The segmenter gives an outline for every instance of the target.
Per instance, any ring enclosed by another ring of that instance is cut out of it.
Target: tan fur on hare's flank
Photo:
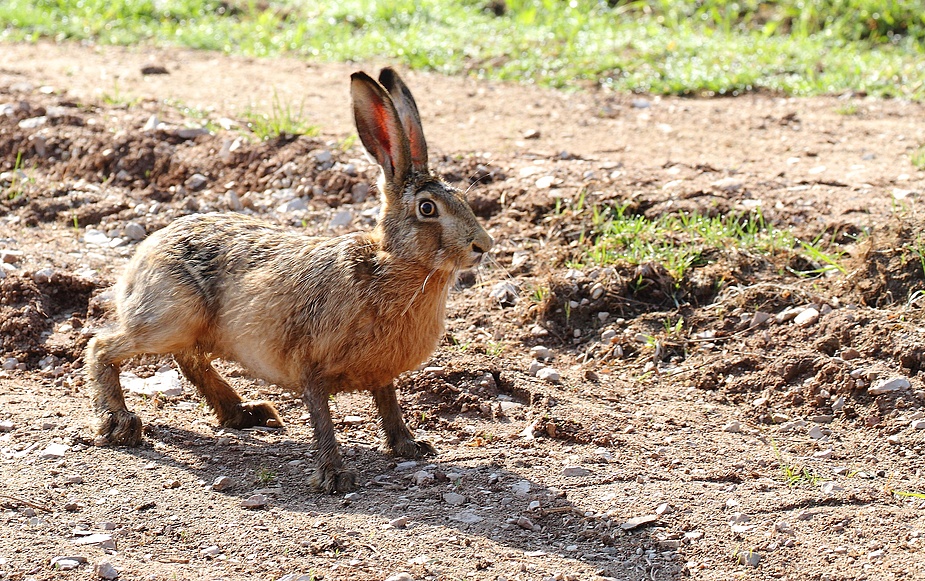
[[[210,364],[215,357],[240,362],[255,375],[299,393],[308,409],[320,453],[311,485],[327,492],[349,490],[355,486],[355,473],[344,468],[328,405],[329,394],[351,390],[371,390],[380,415],[388,449],[395,454],[414,457],[435,452],[430,443],[415,440],[403,421],[393,385],[395,376],[426,361],[443,335],[446,297],[459,270],[477,265],[493,243],[458,190],[431,174],[427,162],[427,148],[415,100],[396,72],[383,68],[378,82],[360,71],[350,77],[354,116],[361,141],[380,166],[381,211],[376,229],[332,238],[308,237],[241,214],[208,214],[183,217],[141,243],[116,286],[115,324],[91,340],[86,355],[86,369],[98,420],[99,440],[115,444],[138,445],[142,432],[139,418],[127,409],[119,381],[119,364],[138,353],[172,353],[184,375],[197,387],[224,427],[281,426],[281,421],[272,403],[244,401]]]

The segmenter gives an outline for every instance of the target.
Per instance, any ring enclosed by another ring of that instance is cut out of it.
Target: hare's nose
[[[484,254],[488,250],[482,246],[477,242],[476,242],[472,244],[472,251],[480,254]]]

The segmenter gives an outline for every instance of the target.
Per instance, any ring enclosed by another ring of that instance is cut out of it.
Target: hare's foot
[[[437,451],[431,443],[425,440],[414,440],[410,435],[406,438],[389,443],[387,450],[392,455],[409,458],[418,458],[428,456],[436,455]]]
[[[135,446],[140,443],[142,436],[142,423],[137,415],[127,410],[120,411],[108,411],[101,414],[96,429],[97,434],[105,439],[108,444]]]
[[[219,419],[222,426],[238,429],[257,426],[276,427],[281,427],[283,424],[275,408],[271,403],[263,401],[257,401],[253,402],[243,402],[235,404],[230,410],[225,417]]]
[[[339,492],[349,492],[357,489],[357,473],[354,471],[335,466],[331,464],[320,464],[314,472],[309,481],[309,485],[313,488],[321,492],[331,494]]]

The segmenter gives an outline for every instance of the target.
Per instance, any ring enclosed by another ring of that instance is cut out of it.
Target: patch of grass
[[[925,171],[925,146],[921,146],[911,153],[910,160],[913,166],[920,170]]]
[[[253,111],[248,111],[245,115],[248,128],[261,140],[266,140],[285,135],[304,135],[311,136],[316,135],[319,131],[317,127],[310,124],[305,118],[302,104],[297,110],[289,103],[284,103],[278,94],[274,93],[269,113],[260,113]]]
[[[106,104],[115,107],[129,108],[137,104],[142,100],[138,97],[134,97],[122,92],[119,87],[117,81],[114,81],[112,91],[102,94],[102,101]]]
[[[832,270],[844,271],[838,262],[841,255],[823,252],[819,239],[809,242],[800,241],[788,231],[778,229],[765,222],[763,216],[757,212],[745,215],[731,214],[712,217],[685,213],[663,215],[653,219],[627,213],[627,205],[593,211],[591,222],[591,243],[586,258],[594,264],[602,266],[623,262],[638,265],[650,262],[661,263],[677,282],[682,280],[692,268],[708,264],[711,255],[728,252],[731,247],[741,252],[773,257],[799,255],[812,264],[819,266],[811,271],[797,272],[801,276],[816,275]]]
[[[168,44],[258,56],[289,53],[327,60],[387,60],[411,67],[566,87],[594,85],[622,90],[691,95],[737,94],[758,89],[802,95],[851,91],[880,96],[925,97],[925,18],[919,0],[697,0],[571,0],[506,0],[500,15],[488,9],[483,1],[401,0],[387,3],[370,0],[269,0],[265,2],[208,0],[6,0],[0,4],[0,39],[31,40],[42,38],[89,40],[107,44]]]
[[[257,482],[264,485],[268,484],[273,481],[277,478],[277,474],[274,470],[262,467],[260,467],[255,471],[255,475]]]
[[[17,151],[16,159],[11,174],[10,183],[7,189],[7,197],[9,200],[13,200],[17,199],[23,195],[24,191],[23,185],[29,178],[25,176],[22,168],[23,166],[22,151]]]
[[[806,467],[788,464],[781,464],[781,470],[786,484],[792,487],[800,485],[806,485],[815,486],[821,482],[823,478]]]

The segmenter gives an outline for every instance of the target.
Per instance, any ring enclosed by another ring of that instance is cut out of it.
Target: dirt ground
[[[349,104],[349,73],[389,63],[329,64],[236,58],[199,52],[41,43],[0,46],[0,360],[0,580],[88,579],[407,579],[925,579],[925,342],[922,211],[925,178],[909,157],[925,140],[925,109],[921,104],[848,95],[806,100],[756,94],[732,99],[696,100],[602,93],[572,93],[410,72],[404,76],[418,99],[435,170],[469,192],[470,203],[497,242],[489,262],[461,279],[449,302],[446,339],[424,368],[399,377],[400,396],[408,425],[434,443],[440,455],[418,463],[384,456],[369,394],[337,395],[332,407],[346,459],[361,475],[358,493],[319,495],[306,486],[314,455],[307,412],[298,398],[250,377],[235,364],[218,364],[243,397],[275,400],[287,425],[276,430],[223,430],[168,358],[140,357],[124,366],[129,405],[146,423],[144,444],[136,448],[95,446],[82,368],[85,343],[107,320],[110,287],[138,241],[182,214],[240,210],[295,229],[333,235],[373,227],[378,202],[368,191],[377,174],[355,141]],[[838,254],[844,270],[814,277],[798,274],[821,266],[809,260],[778,261],[734,248],[710,256],[679,282],[652,265],[569,268],[582,259],[592,207],[610,204],[650,218],[682,211],[712,215],[759,210],[770,223]],[[319,135],[255,140],[247,129],[248,113],[269,111],[287,103],[320,129]],[[142,67],[157,65],[167,74],[142,74]],[[241,504],[262,494],[256,509]]]

